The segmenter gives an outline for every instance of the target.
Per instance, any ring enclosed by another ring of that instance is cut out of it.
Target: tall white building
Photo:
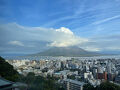
[[[110,73],[111,73],[111,63],[108,63],[107,68],[107,72]]]

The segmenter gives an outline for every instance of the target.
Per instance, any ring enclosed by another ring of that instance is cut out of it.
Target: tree
[[[35,76],[35,74],[30,72],[31,73],[26,74],[28,75],[24,77],[21,79],[21,82],[26,83],[28,85],[28,89],[31,90],[65,90],[61,87],[60,86],[57,82],[56,84],[56,79],[55,81],[54,77],[49,77],[51,76],[45,77],[47,78],[40,76]]]
[[[120,90],[120,86],[113,83],[111,83],[107,81],[105,82],[104,82],[99,85],[95,87],[94,87],[90,84],[86,84],[83,86],[83,90]]]
[[[12,81],[16,81],[19,77],[19,73],[15,70],[14,69],[12,65],[11,65],[7,62],[6,62],[4,58],[0,57],[0,76],[8,80]]]
[[[107,81],[100,84],[100,85],[95,88],[98,90],[120,90],[120,86],[117,85],[113,83],[111,83]]]
[[[83,86],[83,90],[95,90],[95,88],[90,84],[86,84]]]

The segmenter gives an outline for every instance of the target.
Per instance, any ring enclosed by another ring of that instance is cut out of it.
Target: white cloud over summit
[[[73,33],[70,29],[63,27],[59,28],[61,29],[56,29],[57,32],[63,32],[64,33],[73,35]]]
[[[82,38],[74,35],[74,34],[70,29],[63,27],[59,28],[61,29],[55,29],[55,31],[57,35],[56,40],[53,40],[52,43],[48,44],[48,46],[62,47],[72,46],[87,42],[88,40],[89,39]]]
[[[22,46],[26,47],[31,45],[35,47],[39,46],[41,43],[42,42],[46,42],[46,46],[55,47],[65,47],[70,46],[79,45],[83,43],[88,42],[88,39],[79,37],[74,34],[70,29],[63,27],[62,27],[58,29],[50,28],[34,27],[27,27],[14,23],[8,23],[10,24],[6,24],[0,25],[1,33],[1,39],[0,40],[3,41],[4,44],[14,45],[18,46]],[[4,41],[2,38],[5,38]]]

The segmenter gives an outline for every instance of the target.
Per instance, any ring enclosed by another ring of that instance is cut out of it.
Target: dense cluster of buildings
[[[14,66],[14,67],[20,74],[27,75],[27,73],[32,72],[36,73],[34,74],[36,75],[40,75],[46,77],[48,75],[53,76],[59,78],[58,82],[61,83],[62,83],[66,86],[63,86],[68,90],[82,90],[83,86],[85,83],[89,83],[93,85],[95,87],[106,80],[110,81],[114,83],[120,83],[120,58],[94,58],[94,57],[91,59],[87,58],[81,59],[83,58],[74,58],[55,60],[27,60],[29,59],[21,60],[7,60],[10,64]]]

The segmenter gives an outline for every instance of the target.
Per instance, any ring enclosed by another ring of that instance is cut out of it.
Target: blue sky
[[[102,52],[107,51],[120,51],[120,41],[119,43],[120,37],[120,0],[0,0],[0,41],[3,43],[0,43],[0,54],[17,53],[35,53],[44,50],[44,49],[56,46],[58,47],[77,46],[90,51],[98,51]]]

